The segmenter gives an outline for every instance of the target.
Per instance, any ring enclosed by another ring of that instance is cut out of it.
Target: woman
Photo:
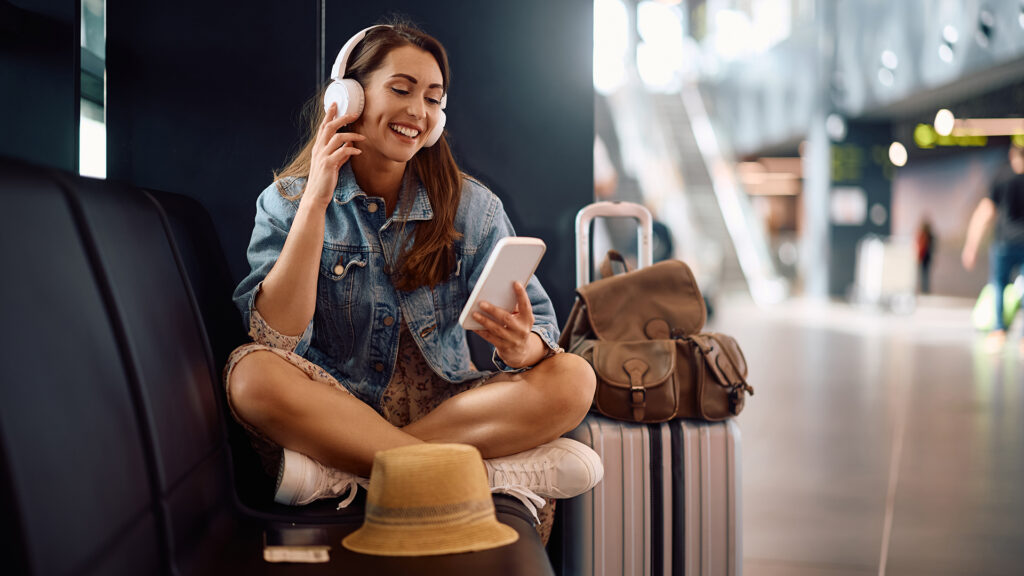
[[[517,305],[513,312],[485,306],[480,336],[494,346],[494,361],[503,371],[495,374],[477,371],[470,362],[465,333],[456,320],[496,241],[514,233],[500,201],[481,184],[459,172],[444,136],[431,146],[428,137],[443,119],[442,105],[450,82],[447,58],[441,43],[407,24],[368,28],[340,54],[337,76],[357,80],[366,97],[363,112],[339,116],[336,103],[324,110],[321,92],[307,144],[259,197],[256,222],[248,252],[252,272],[239,284],[234,297],[255,341],[234,351],[224,372],[230,406],[236,418],[252,433],[266,463],[278,462],[276,501],[295,505],[349,492],[349,503],[369,472],[376,451],[422,442],[470,443],[482,452],[493,490],[515,494],[526,503],[574,496],[592,488],[603,474],[599,458],[585,445],[559,437],[583,420],[594,394],[595,376],[586,361],[561,352],[552,304],[536,278],[515,287]]]

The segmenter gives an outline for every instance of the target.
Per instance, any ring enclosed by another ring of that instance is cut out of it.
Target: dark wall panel
[[[298,120],[302,104],[316,91],[318,74],[326,76],[338,49],[351,34],[391,13],[405,14],[447,45],[454,75],[447,121],[457,160],[465,171],[481,179],[502,198],[519,234],[543,237],[550,247],[539,272],[562,318],[571,306],[573,282],[572,222],[576,211],[592,198],[593,93],[592,88],[592,1],[578,0],[497,3],[462,0],[428,3],[407,0],[371,3],[326,1],[323,70],[319,70],[319,1],[261,4],[258,11],[192,0],[172,4],[147,0],[109,6],[107,47],[109,176],[141,186],[185,194],[199,199],[213,215],[235,279],[247,272],[245,256],[257,194],[272,181],[271,170],[281,168],[304,134]]]
[[[836,297],[847,297],[855,278],[857,245],[868,234],[885,238],[891,234],[892,181],[893,169],[888,159],[888,146],[892,142],[891,127],[888,123],[849,121],[847,128],[847,135],[843,143],[832,145],[832,187],[854,187],[863,189],[867,205],[867,213],[865,221],[858,225],[840,225],[830,221],[829,293]],[[884,211],[884,219],[878,223],[872,222],[871,213],[876,205]]]
[[[449,52],[452,80],[446,114],[450,141],[462,169],[487,184],[502,200],[519,234],[542,237],[549,247],[537,274],[552,296],[561,322],[565,319],[573,301],[574,275],[573,225],[576,212],[593,198],[593,149],[594,99],[592,83],[593,0],[526,0],[518,2],[484,2],[465,0],[426,3],[413,0],[395,0],[375,3],[327,2],[325,16],[326,40],[326,76],[339,49],[352,34],[392,13],[404,15],[441,41]]]
[[[78,166],[79,100],[79,22],[80,4],[78,0],[0,0],[0,156],[14,157],[39,165],[77,172]]]
[[[107,10],[107,78],[108,178],[123,180],[139,186],[185,194],[201,201],[214,218],[234,276],[239,279],[248,269],[244,254],[254,220],[256,195],[272,181],[272,170],[280,168],[299,140],[299,114],[303,101],[314,91],[317,81],[319,0],[260,3],[256,5],[185,0],[180,2],[139,1],[111,3]]]

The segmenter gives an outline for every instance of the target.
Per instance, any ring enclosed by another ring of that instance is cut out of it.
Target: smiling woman
[[[249,430],[269,469],[279,479],[275,500],[292,506],[356,491],[378,451],[428,442],[473,444],[484,457],[492,489],[515,495],[529,508],[545,505],[545,498],[569,498],[593,487],[602,477],[601,461],[589,447],[559,436],[573,429],[587,413],[594,393],[594,372],[580,357],[561,353],[553,305],[536,277],[506,287],[516,297],[512,310],[482,304],[477,334],[492,346],[497,373],[478,370],[470,360],[466,331],[458,324],[459,312],[482,274],[489,254],[501,239],[515,234],[501,202],[486,186],[460,172],[445,138],[445,107],[450,80],[446,51],[436,39],[405,23],[370,27],[356,34],[340,51],[330,82],[307,107],[312,116],[306,144],[258,198],[256,222],[248,253],[251,272],[237,287],[234,298],[255,342],[240,347],[230,356],[225,373],[229,404],[235,417]]]

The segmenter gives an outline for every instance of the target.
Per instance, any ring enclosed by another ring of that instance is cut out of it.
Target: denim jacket
[[[464,236],[455,242],[456,266],[447,279],[435,286],[424,286],[408,292],[395,289],[386,270],[400,251],[395,239],[406,220],[405,239],[411,238],[417,222],[431,219],[433,214],[426,190],[415,177],[406,178],[396,210],[389,220],[382,198],[368,196],[359,187],[348,163],[342,167],[333,201],[327,210],[314,316],[301,337],[282,339],[296,344],[293,351],[324,368],[364,402],[377,409],[395,368],[401,322],[405,322],[430,368],[449,382],[462,382],[488,375],[472,368],[466,334],[457,319],[482,271],[493,246],[502,238],[515,233],[499,199],[487,187],[465,178],[454,226]],[[254,305],[260,286],[280,255],[300,201],[287,200],[273,183],[258,197],[255,224],[247,254],[251,270],[235,290],[234,299],[253,338],[260,339]],[[550,349],[556,351],[559,333],[552,303],[535,275],[526,286],[535,319],[533,329]],[[290,196],[304,189],[305,179],[283,180]],[[495,364],[504,371],[514,371],[493,353]],[[408,194],[416,195],[407,212],[403,212]],[[272,345],[283,340],[264,339],[262,343]]]

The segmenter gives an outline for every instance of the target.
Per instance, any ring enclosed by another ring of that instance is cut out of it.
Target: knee
[[[248,354],[239,360],[228,376],[227,383],[227,397],[233,412],[247,423],[256,426],[261,422],[269,411],[268,408],[276,404],[275,387],[268,373],[268,364],[273,354],[265,351],[256,351]]]
[[[545,361],[552,372],[552,382],[557,392],[554,396],[554,409],[570,421],[571,427],[575,427],[585,416],[591,407],[596,387],[596,377],[590,364],[578,355],[567,353],[563,353],[554,356]]]

